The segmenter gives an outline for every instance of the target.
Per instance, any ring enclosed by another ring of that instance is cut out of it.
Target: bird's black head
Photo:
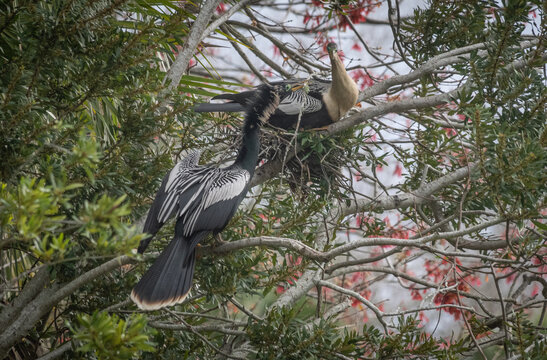
[[[254,105],[254,110],[259,116],[260,123],[267,122],[272,114],[276,110],[280,100],[279,96],[280,90],[281,92],[280,86],[273,86],[265,84],[261,86],[259,93]]]
[[[244,126],[243,132],[248,134],[248,131],[256,129],[259,126],[268,121],[270,117],[277,108],[280,100],[279,95],[280,90],[279,90],[278,86],[272,86],[264,84],[259,87],[252,101],[251,106],[246,112],[246,120]]]
[[[327,44],[327,49],[328,53],[332,53],[336,51],[337,51],[337,47],[336,43],[332,42],[331,42]]]

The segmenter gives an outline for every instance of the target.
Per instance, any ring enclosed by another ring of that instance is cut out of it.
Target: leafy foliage
[[[164,74],[160,69],[157,56],[158,46],[171,50],[177,43],[164,41],[166,31],[173,30],[175,21],[143,1],[11,1],[0,5],[0,65],[0,120],[3,130],[0,139],[0,178],[2,183],[0,203],[2,263],[11,264],[3,268],[3,278],[19,288],[26,284],[25,274],[32,273],[35,266],[47,266],[55,284],[65,284],[101,263],[103,259],[130,252],[143,237],[133,223],[158,181],[155,174],[171,165],[171,159],[161,151],[181,146],[174,143],[163,145],[158,140],[160,135],[178,134],[181,130],[171,115],[186,107],[184,98],[173,96],[172,112],[158,113],[157,96]],[[52,347],[64,334],[64,330],[52,331],[51,325],[75,320],[80,311],[91,313],[122,295],[111,292],[119,285],[127,286],[134,278],[130,277],[124,281],[110,281],[108,290],[98,283],[74,292],[70,301],[61,306],[62,311],[54,313],[36,333]],[[114,323],[122,331],[108,341],[116,344],[116,336],[124,336],[123,342],[133,344],[121,351],[127,359],[148,340],[148,335],[139,333],[145,326],[145,319],[136,317],[129,321],[96,314],[91,318],[80,317],[90,332],[97,323],[106,331]],[[138,17],[119,27],[119,18],[139,13]],[[17,292],[3,292],[3,300],[9,303],[16,298]],[[107,348],[103,348],[102,358],[107,357]],[[92,294],[88,301],[77,300]],[[94,346],[90,343],[83,348],[89,350]],[[181,15],[185,10],[177,8]]]
[[[102,312],[94,312],[91,316],[86,314],[78,316],[77,321],[77,327],[71,330],[76,334],[75,337],[82,344],[77,350],[85,353],[90,352],[94,354],[98,359],[130,359],[134,358],[135,353],[141,351],[154,351],[154,345],[148,338],[156,332],[146,326],[147,320],[143,315],[135,314],[130,317],[127,320],[121,319],[116,315],[112,315]]]
[[[349,332],[339,333],[335,326],[327,321],[322,320],[311,327],[302,327],[298,318],[298,307],[288,310],[277,310],[271,311],[263,322],[250,324],[247,330],[251,342],[259,349],[257,359],[321,359],[327,357],[334,357],[339,354],[356,358],[364,354],[360,343],[361,337],[355,332]]]

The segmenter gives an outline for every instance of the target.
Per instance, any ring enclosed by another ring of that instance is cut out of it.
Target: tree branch
[[[404,208],[426,203],[431,200],[430,196],[449,185],[466,178],[470,176],[472,172],[478,168],[478,163],[471,163],[466,166],[458,169],[424,185],[420,186],[417,190],[411,193],[398,194],[393,196],[387,195],[381,196],[374,200],[362,199],[357,199],[351,202],[350,205],[345,205],[340,208],[341,215],[345,216],[365,211],[382,211],[400,208]]]
[[[348,289],[338,286],[327,281],[322,280],[318,280],[315,284],[327,287],[344,294],[348,295],[357,299],[366,306],[374,312],[378,320],[383,327],[385,332],[387,333],[387,325],[382,317],[383,315],[381,311],[373,304],[358,293]]]
[[[210,33],[205,30],[209,21],[213,15],[216,8],[219,4],[221,0],[206,0],[202,5],[192,26],[189,34],[180,52],[164,78],[171,80],[166,90],[171,91],[178,86],[183,74],[186,72],[191,58],[193,57],[195,50],[200,42]]]
[[[66,352],[72,349],[72,341],[68,341],[63,344],[57,348],[38,358],[37,360],[51,360],[56,359],[63,355]]]
[[[26,305],[40,293],[49,281],[49,270],[48,266],[43,266],[26,285],[15,299],[11,305],[6,305],[0,314],[0,328],[6,329],[19,314]]]
[[[72,281],[63,286],[55,284],[45,289],[32,301],[26,305],[17,318],[5,330],[0,336],[0,358],[4,357],[11,347],[33,328],[35,323],[60,301],[74,292],[80,287],[113,270],[123,265],[134,261],[134,258],[123,255],[106,262],[95,268],[81,275]]]

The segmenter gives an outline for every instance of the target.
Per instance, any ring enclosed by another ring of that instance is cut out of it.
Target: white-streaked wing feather
[[[200,214],[207,208],[216,203],[232,199],[240,195],[247,185],[250,179],[250,175],[246,170],[240,169],[234,169],[230,170],[222,169],[211,169],[212,171],[202,178],[206,179],[203,184],[193,196],[185,207],[178,212],[178,216],[183,218],[185,224],[184,229],[184,234],[188,235],[192,233]],[[196,205],[195,201],[199,198],[202,194],[201,200],[197,206],[191,206]]]
[[[250,173],[243,169],[223,169],[198,166],[200,152],[194,152],[179,162],[170,172],[164,189],[165,199],[157,215],[159,223],[165,223],[175,212],[177,217],[182,218],[185,224],[184,229],[185,235],[190,235],[201,213],[213,204],[235,198],[243,192],[250,180]],[[192,195],[184,205],[180,203],[181,196],[191,188],[195,188]]]
[[[170,192],[167,196],[164,202],[161,207],[157,217],[159,223],[165,223],[169,218],[174,209],[177,204],[177,197],[175,192]]]
[[[182,162],[180,162],[176,164],[174,168],[170,171],[168,180],[165,187],[165,192],[168,193],[175,187],[176,182],[180,180],[179,174],[183,171],[185,170],[182,168]]]
[[[203,202],[203,208],[206,209],[213,204],[223,201],[232,199],[238,196],[242,193],[249,182],[250,178],[249,172],[243,169],[234,169],[228,171],[224,170],[218,178],[214,179],[209,188]]]
[[[166,222],[175,210],[179,200],[179,196],[189,189],[193,185],[201,181],[202,179],[201,172],[197,171],[200,168],[195,168],[193,169],[187,169],[183,174],[176,178],[172,185],[171,191],[167,192],[167,196],[162,206],[158,215],[158,221],[162,222]]]
[[[165,192],[168,193],[175,187],[176,187],[177,183],[180,179],[184,178],[184,173],[190,168],[196,167],[198,165],[201,154],[201,151],[198,150],[191,153],[175,165],[175,166],[171,171],[165,188]]]
[[[194,151],[176,164],[174,168],[170,172],[164,191],[167,195],[157,215],[158,222],[165,223],[177,207],[179,194],[185,191],[189,187],[200,179],[189,175],[199,169],[198,165],[201,153],[200,151]]]
[[[199,187],[188,201],[184,207],[180,208],[180,209],[177,214],[177,217],[186,216],[186,214],[191,206],[193,205],[197,198],[201,195],[203,191],[207,188],[208,183],[207,179],[201,183],[200,187]],[[182,192],[178,193],[182,195]],[[202,180],[204,180],[203,177]]]
[[[301,89],[291,93],[283,99],[280,103],[278,107],[279,110],[288,115],[296,115],[300,113],[310,113],[315,112],[320,110],[322,106],[321,100],[320,100],[308,95],[303,89]]]

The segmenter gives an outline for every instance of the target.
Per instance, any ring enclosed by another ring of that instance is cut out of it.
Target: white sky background
[[[256,85],[260,83],[230,44],[220,36],[216,35],[207,39],[208,43],[223,46],[218,48],[207,48],[207,57],[219,74],[229,81],[233,78]],[[386,312],[433,306],[433,296],[425,297],[422,302],[411,300],[410,291],[402,289],[394,276],[388,276],[371,287],[372,293],[371,301],[377,305],[383,303]],[[374,77],[393,76],[393,72],[384,67],[374,67],[378,62],[367,53],[352,30],[348,28],[344,33],[335,28],[324,35],[333,38],[345,55],[344,63],[346,67],[365,66]],[[393,60],[393,36],[391,28],[387,25],[354,24],[371,49],[375,49],[386,55],[386,62]],[[446,338],[452,335],[459,335],[464,325],[462,321],[455,321],[453,316],[444,311],[426,311],[425,315],[429,320],[424,331]],[[286,11],[289,1],[280,1],[275,3],[284,9],[277,11],[269,7],[252,6],[254,13],[257,18],[273,25],[278,21],[289,27],[303,27],[302,17]],[[314,60],[330,67],[328,56],[319,57],[320,47],[315,43],[314,34],[288,34],[274,33],[276,37],[283,42],[295,45],[292,49],[306,48],[316,56]],[[273,60],[296,77],[309,77],[305,72],[296,72],[284,63],[280,55],[276,56],[271,42],[254,33],[253,39],[250,32],[238,27],[238,31],[251,40],[254,45]],[[403,178],[393,174],[398,162],[390,155],[387,159],[389,165],[377,173],[380,181],[389,188],[392,195],[397,193],[396,185],[403,182]],[[406,118],[396,115],[389,115],[381,119],[387,125],[403,129],[408,127],[409,123]],[[400,4],[401,18],[411,16],[415,7],[424,4],[424,1],[402,1]],[[381,6],[370,13],[367,18],[388,21],[388,5],[384,2]],[[361,181],[355,183],[355,190],[368,195],[381,195],[382,191]],[[264,75],[271,69],[252,53],[241,46],[253,63]],[[425,274],[423,259],[411,263],[406,269],[419,277]],[[391,66],[397,73],[404,74],[410,72],[409,67],[402,61]],[[311,7],[295,1],[292,10],[303,14]],[[355,312],[349,315],[357,324],[357,328],[362,328],[359,322],[363,317],[363,312]],[[485,288],[484,281],[481,289],[490,295],[497,296],[493,287],[493,281]],[[407,140],[391,132],[385,132],[384,136],[388,140]],[[379,219],[389,217],[392,224],[398,222],[392,212],[375,216]],[[249,19],[245,15],[237,14],[231,19],[249,23]],[[376,323],[373,312],[368,311],[369,324]],[[385,145],[381,150],[377,150],[377,155],[393,150]],[[273,77],[268,77],[270,81],[281,80],[274,72]],[[192,71],[204,72],[198,64]],[[361,50],[351,49],[355,43],[359,44]],[[359,237],[353,233],[348,240]],[[379,265],[389,266],[385,260]],[[508,288],[503,281],[501,287]],[[323,76],[327,77],[331,75],[324,72]],[[365,172],[371,171],[363,166]],[[401,144],[401,148],[410,145]],[[363,102],[363,107],[369,106]],[[489,309],[495,312],[499,309]]]

